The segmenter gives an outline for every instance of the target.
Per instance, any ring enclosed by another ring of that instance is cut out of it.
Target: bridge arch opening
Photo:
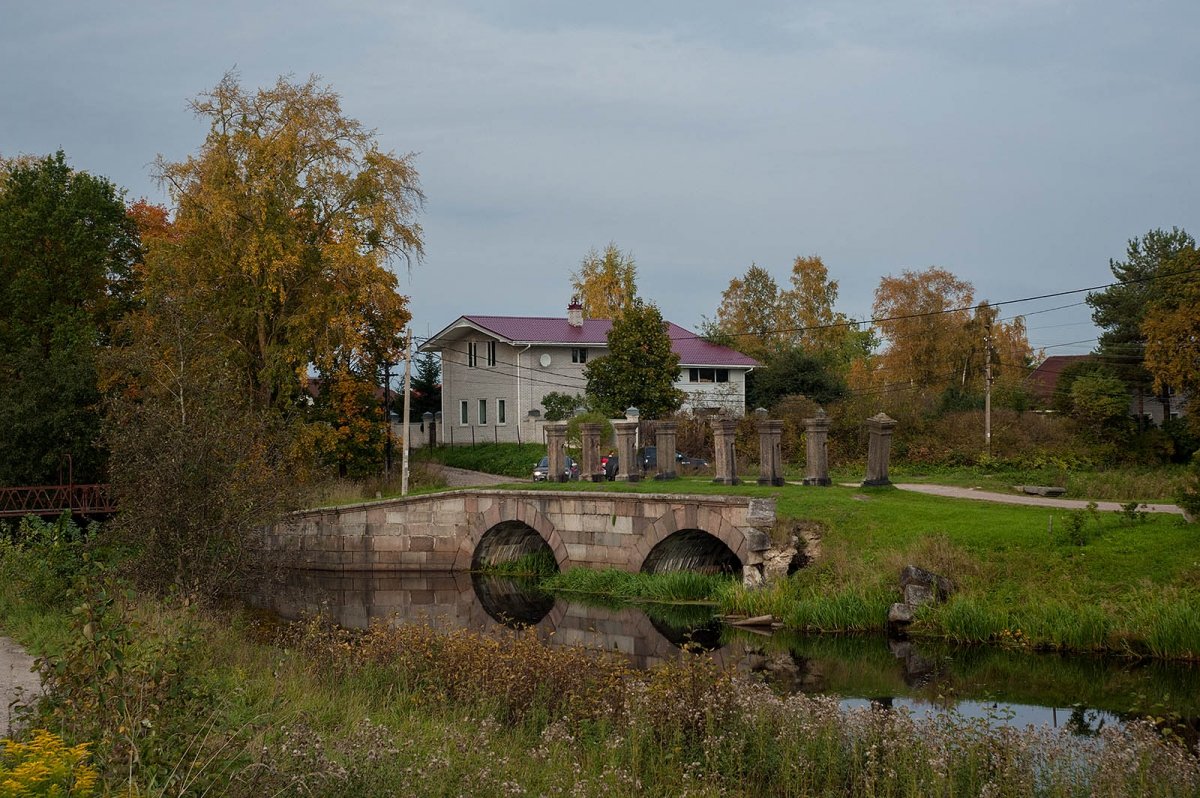
[[[520,562],[529,565],[532,572],[558,571],[557,561],[549,544],[534,528],[523,522],[515,520],[507,520],[494,525],[482,535],[472,557],[471,570],[476,571],[498,568]]]
[[[555,600],[552,595],[538,590],[536,580],[494,574],[474,572],[470,577],[476,597],[486,614],[499,624],[515,629],[520,629],[535,626],[543,620],[554,607]]]
[[[722,541],[710,533],[700,529],[683,529],[669,535],[653,547],[647,555],[640,569],[642,573],[657,573],[679,571],[690,571],[736,575],[741,573],[742,563],[734,552]]]

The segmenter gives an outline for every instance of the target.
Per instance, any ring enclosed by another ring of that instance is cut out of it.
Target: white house
[[[584,394],[587,386],[582,370],[589,360],[606,354],[611,320],[583,319],[579,306],[571,305],[565,318],[464,315],[426,341],[419,350],[442,353],[442,425],[438,432],[440,441],[451,444],[482,442],[537,442],[542,441],[543,397],[550,392]],[[712,409],[739,415],[744,412],[746,374],[759,364],[754,359],[726,347],[710,343],[694,333],[668,321],[668,333],[674,350],[680,357],[680,376],[675,385],[687,395],[683,410]]]

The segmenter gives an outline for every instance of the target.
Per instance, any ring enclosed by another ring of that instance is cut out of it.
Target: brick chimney
[[[577,298],[572,300],[568,307],[567,321],[570,326],[578,328],[582,327],[583,323],[582,305]]]

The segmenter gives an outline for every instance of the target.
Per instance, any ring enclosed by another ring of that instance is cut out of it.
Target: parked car
[[[549,470],[548,456],[544,456],[534,468],[532,477],[534,481],[547,481]],[[579,465],[573,458],[567,457],[563,475],[568,480],[578,480],[580,473]]]
[[[689,468],[705,468],[709,466],[709,462],[702,458],[691,457],[677,451],[675,455],[677,466]],[[657,450],[656,446],[648,446],[641,450],[640,459],[643,470],[657,469]]]

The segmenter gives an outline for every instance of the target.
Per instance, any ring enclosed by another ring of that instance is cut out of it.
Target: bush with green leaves
[[[0,575],[7,583],[21,585],[23,593],[40,606],[50,608],[66,606],[74,580],[88,567],[87,542],[94,534],[95,524],[83,529],[73,521],[68,512],[53,521],[47,521],[34,516],[28,516],[12,524],[0,524]]]

